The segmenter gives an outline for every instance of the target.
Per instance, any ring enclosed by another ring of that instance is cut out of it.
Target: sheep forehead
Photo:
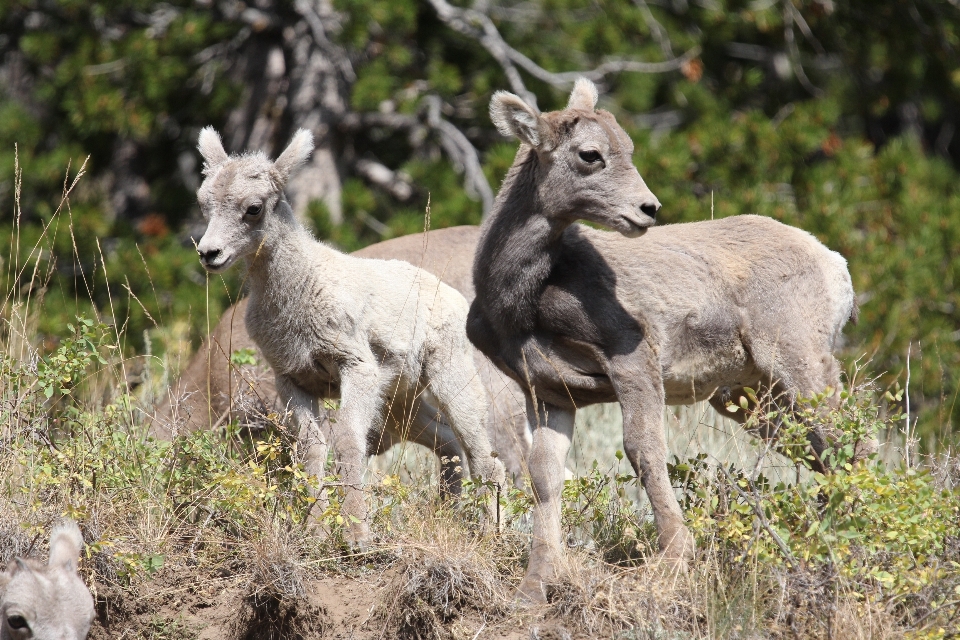
[[[632,140],[618,123],[612,114],[604,110],[590,111],[575,109],[566,110],[545,114],[545,118],[551,124],[561,143],[568,141],[582,144],[587,141],[594,140],[604,143],[608,150],[614,154],[622,154],[629,158],[633,154],[634,146]]]
[[[206,178],[198,191],[198,197],[202,204],[210,204],[214,202],[222,204],[240,203],[252,196],[264,196],[273,191],[274,187],[270,174],[273,164],[266,156],[259,152],[231,157],[225,162],[211,175]]]
[[[31,571],[21,571],[12,579],[4,596],[2,609],[6,611],[15,608],[35,624],[49,625],[54,624],[66,627],[67,623],[80,623],[88,618],[92,619],[94,613],[92,600],[81,579],[76,574],[61,567],[50,567],[28,560]]]
[[[26,613],[34,613],[38,602],[44,605],[41,609],[45,608],[49,604],[50,596],[54,585],[47,575],[49,568],[27,559],[25,563],[30,569],[22,569],[10,578],[2,599],[4,611],[15,606]]]

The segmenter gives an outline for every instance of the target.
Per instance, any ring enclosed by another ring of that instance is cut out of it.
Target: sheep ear
[[[497,91],[491,99],[490,108],[490,117],[500,133],[506,136],[514,137],[535,148],[540,147],[544,140],[543,134],[545,130],[538,111],[526,103],[519,97],[511,93],[503,91]]]
[[[290,175],[298,168],[305,163],[314,148],[314,141],[312,133],[305,129],[299,129],[295,134],[289,145],[280,155],[274,163],[274,168],[279,175],[281,182],[285,184]]]
[[[21,572],[25,572],[29,574],[33,573],[32,568],[21,558],[18,557],[14,559],[13,564],[8,567],[7,572],[8,575],[11,579]]]
[[[67,521],[55,528],[51,535],[48,566],[65,568],[72,571],[76,571],[79,557],[83,542],[82,536],[78,526],[72,521]]]
[[[198,144],[198,148],[204,160],[203,175],[209,175],[211,171],[228,160],[228,156],[224,149],[221,139],[219,135],[211,125],[202,129],[199,135]]]
[[[581,76],[576,81],[568,101],[567,109],[572,109],[590,111],[595,109],[598,99],[598,91],[594,83],[590,80]]]

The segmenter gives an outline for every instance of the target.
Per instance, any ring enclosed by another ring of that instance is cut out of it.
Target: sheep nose
[[[206,251],[202,251],[198,249],[198,253],[202,263],[209,264],[215,260],[222,252],[220,249],[213,249]]]
[[[657,200],[644,202],[640,206],[640,210],[645,214],[651,218],[655,219],[657,213],[661,207],[661,205]]]

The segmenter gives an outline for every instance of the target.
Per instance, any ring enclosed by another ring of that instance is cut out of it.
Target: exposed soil
[[[90,640],[136,639],[141,640],[295,640],[321,639],[342,640],[376,640],[396,638],[504,639],[518,640],[536,637],[575,638],[558,623],[533,623],[535,611],[519,606],[513,614],[495,616],[492,621],[473,611],[447,625],[445,635],[414,628],[399,629],[383,621],[391,617],[386,609],[397,604],[395,593],[397,570],[391,567],[383,571],[370,571],[358,576],[332,575],[304,581],[302,597],[252,596],[248,579],[203,575],[197,571],[164,570],[132,587],[96,585],[97,618],[89,636]]]

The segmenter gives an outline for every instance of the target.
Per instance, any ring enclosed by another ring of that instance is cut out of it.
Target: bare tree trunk
[[[326,39],[324,34],[336,28],[335,15],[327,2],[303,0],[297,3],[299,17],[293,24],[283,24],[267,33],[253,35],[238,52],[230,74],[233,80],[244,85],[242,100],[230,115],[224,130],[225,146],[232,152],[258,148],[273,157],[284,146],[297,128],[306,128],[314,134],[316,147],[309,163],[288,184],[287,193],[296,214],[303,218],[310,200],[321,200],[329,211],[334,225],[342,222],[341,191],[341,168],[336,161],[336,124],[346,111],[349,88],[344,73],[345,68],[352,73],[345,53]],[[323,40],[318,45],[318,34]]]
[[[318,199],[324,202],[334,224],[340,224],[343,220],[341,204],[341,177],[335,154],[337,123],[347,110],[348,87],[336,63],[313,42],[304,21],[297,25],[295,39],[292,45],[289,102],[291,129],[302,127],[313,131],[316,146],[310,161],[287,185],[287,195],[296,214],[302,218],[310,200]]]
[[[241,50],[230,74],[232,80],[244,86],[240,103],[230,114],[224,129],[224,142],[228,151],[234,152],[252,148],[271,153],[276,145],[286,100],[286,94],[289,84],[286,74],[285,52],[279,39],[260,37],[255,36],[249,39]]]

